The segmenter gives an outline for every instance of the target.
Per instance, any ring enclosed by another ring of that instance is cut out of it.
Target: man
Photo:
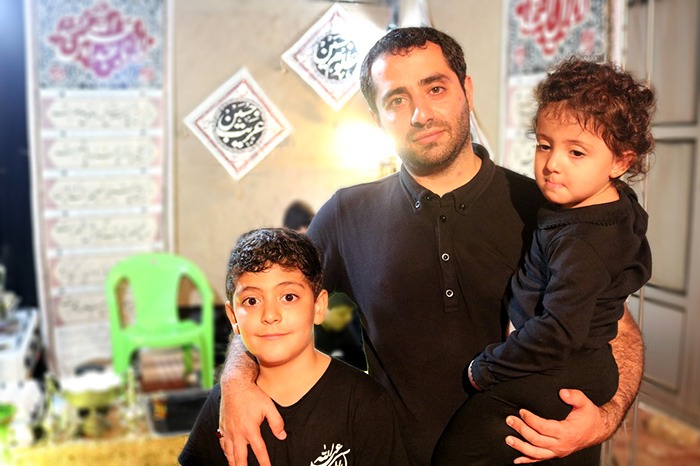
[[[345,291],[359,307],[370,374],[385,386],[394,400],[404,441],[413,464],[427,465],[437,440],[453,413],[465,398],[461,383],[464,366],[488,344],[503,339],[506,320],[499,305],[511,277],[528,247],[538,207],[544,201],[534,181],[494,165],[484,147],[471,144],[468,118],[473,89],[461,47],[450,37],[431,28],[406,28],[389,31],[369,52],[362,66],[361,87],[376,122],[392,138],[403,165],[400,172],[378,181],[338,191],[319,211],[307,233],[324,254],[327,289]],[[562,390],[562,399],[574,408],[563,422],[544,420],[528,412],[504,420],[523,437],[511,436],[504,440],[522,453],[521,463],[562,456],[606,440],[613,433],[634,398],[641,379],[641,335],[627,312],[613,346],[620,371],[620,390],[610,402],[598,408],[576,390]],[[254,389],[255,368],[235,341],[222,378],[222,446],[230,461],[243,465],[248,442],[263,465],[267,456],[256,425],[266,418],[279,439],[285,436],[281,420],[270,402]]]

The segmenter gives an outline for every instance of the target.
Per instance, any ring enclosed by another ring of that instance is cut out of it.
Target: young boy
[[[535,180],[549,203],[538,213],[538,226],[524,264],[513,277],[506,307],[514,329],[503,343],[491,345],[473,359],[464,371],[463,384],[470,397],[451,420],[433,454],[433,465],[509,465],[521,454],[503,442],[507,435],[518,435],[502,422],[522,407],[548,419],[564,419],[571,409],[557,397],[560,387],[579,387],[598,407],[608,401],[617,391],[618,371],[608,342],[615,337],[626,297],[644,285],[651,275],[651,255],[646,236],[647,216],[630,187],[619,178],[626,174],[631,178],[645,173],[645,157],[654,149],[651,121],[655,103],[654,91],[611,64],[599,64],[574,58],[565,61],[535,89],[538,110],[532,123],[536,139]],[[548,464],[599,465],[600,447],[592,447]]]
[[[260,369],[256,384],[272,398],[284,420],[287,436],[285,440],[277,440],[265,422],[262,427],[263,437],[273,466],[304,465],[374,465],[405,464],[403,448],[395,422],[392,401],[381,385],[365,374],[316,350],[313,339],[314,325],[323,322],[329,295],[322,288],[322,265],[316,249],[305,235],[285,228],[254,230],[240,237],[230,255],[226,279],[226,311],[235,333],[240,335],[247,349],[257,359]],[[182,465],[228,465],[218,439],[220,387],[216,384],[202,409],[179,459]],[[248,465],[258,465],[257,461],[249,446]]]

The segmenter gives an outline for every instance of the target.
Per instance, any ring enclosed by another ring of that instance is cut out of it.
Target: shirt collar
[[[630,203],[634,208],[638,205],[636,193],[627,185],[625,184],[617,187],[620,199],[612,202],[576,208],[563,208],[556,204],[548,203],[543,206],[538,213],[538,227],[542,229],[552,228],[579,223],[587,223],[601,225],[612,225],[622,222],[630,212]]]
[[[469,208],[479,196],[489,185],[495,172],[495,165],[491,159],[486,148],[474,142],[472,146],[475,153],[482,161],[480,169],[474,177],[467,183],[442,197],[451,197],[454,201],[455,210],[462,215],[466,215]],[[402,164],[399,175],[401,185],[407,198],[410,203],[414,213],[419,213],[422,209],[423,203],[439,196],[422,186],[414,179]]]

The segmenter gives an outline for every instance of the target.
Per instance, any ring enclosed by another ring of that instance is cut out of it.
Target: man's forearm
[[[601,441],[611,437],[620,425],[638,393],[643,374],[644,350],[641,332],[626,307],[625,313],[619,322],[618,335],[611,343],[613,354],[617,364],[619,373],[619,382],[617,392],[611,400],[601,407],[605,420],[605,437]]]
[[[254,383],[257,378],[259,371],[259,367],[256,360],[247,350],[240,336],[234,334],[230,341],[227,352],[227,356],[223,365],[220,380],[222,385],[237,381],[244,381]]]

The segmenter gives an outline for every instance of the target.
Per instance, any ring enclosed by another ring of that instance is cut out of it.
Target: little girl
[[[441,437],[433,456],[434,465],[509,465],[522,454],[505,444],[505,436],[518,434],[505,424],[505,418],[524,408],[550,419],[564,419],[572,408],[558,398],[559,388],[580,388],[598,407],[611,399],[617,389],[618,373],[609,342],[617,333],[617,323],[623,314],[626,297],[646,284],[651,274],[651,254],[646,237],[647,217],[632,189],[620,177],[634,178],[645,174],[645,158],[652,150],[651,120],[655,105],[654,91],[610,63],[600,64],[571,57],[545,78],[534,91],[538,107],[532,126],[536,137],[535,180],[548,202],[540,211],[531,247],[522,267],[513,276],[505,304],[514,329],[504,342],[489,346],[466,367],[462,383],[470,397],[458,410]],[[546,464],[598,465],[600,457],[599,445]]]

